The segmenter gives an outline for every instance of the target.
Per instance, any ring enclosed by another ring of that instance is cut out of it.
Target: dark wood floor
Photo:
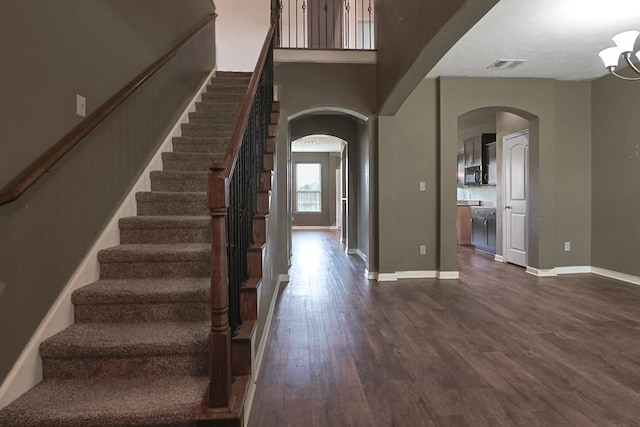
[[[514,266],[496,263],[491,258],[461,247],[460,266],[462,281],[404,280],[392,284],[364,280],[362,262],[358,257],[345,255],[335,232],[315,231],[295,231],[291,282],[281,290],[250,420],[250,426],[514,426],[640,426],[640,287],[587,274],[539,279]]]

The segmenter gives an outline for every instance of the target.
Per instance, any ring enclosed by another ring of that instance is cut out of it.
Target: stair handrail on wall
[[[45,152],[25,168],[0,190],[0,206],[15,201],[23,194],[59,161],[107,118],[134,93],[140,88],[165,65],[211,24],[215,22],[217,14],[212,13],[192,32],[172,49],[135,77],[125,86],[72,129]]]
[[[212,232],[211,317],[211,329],[209,339],[209,364],[210,382],[208,394],[209,408],[229,408],[231,404],[232,365],[231,338],[241,321],[239,313],[240,302],[239,297],[240,289],[248,278],[248,266],[247,257],[253,243],[253,217],[256,212],[257,192],[262,180],[263,156],[269,128],[273,98],[273,43],[275,27],[272,23],[267,34],[250,82],[222,163],[211,163],[207,199],[211,215]]]

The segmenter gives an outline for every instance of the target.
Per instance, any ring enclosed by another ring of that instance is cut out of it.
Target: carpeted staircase
[[[173,139],[173,152],[163,152],[163,170],[151,172],[151,191],[136,194],[138,216],[120,219],[121,245],[99,252],[100,280],[75,291],[72,298],[75,309],[75,324],[45,341],[40,346],[44,377],[41,383],[0,412],[0,426],[180,426],[193,424],[207,386],[207,350],[211,261],[210,250],[211,233],[206,198],[208,167],[212,161],[222,159],[249,82],[250,73],[219,73],[210,83],[195,112],[189,114],[189,123],[182,125],[182,136]]]

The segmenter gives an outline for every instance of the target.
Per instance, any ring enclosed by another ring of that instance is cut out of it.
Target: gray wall
[[[443,78],[423,80],[395,116],[381,116],[379,120],[379,199],[380,272],[426,270],[457,271],[456,219],[456,166],[458,117],[467,112],[489,107],[525,116],[530,122],[530,171],[529,266],[542,269],[575,265],[590,265],[590,193],[591,177],[590,164],[591,90],[588,82],[566,82],[538,79],[498,79]],[[420,244],[427,244],[427,256],[420,256],[417,249]],[[563,252],[563,241],[572,241],[572,252]],[[418,192],[418,181],[425,181],[427,192]]]
[[[379,102],[381,114],[386,116],[395,114],[408,97],[426,75],[446,53],[498,0],[446,0],[428,1],[402,0],[376,0],[376,44],[378,53],[379,93]]]
[[[300,163],[317,163],[321,165],[321,189],[322,193],[321,202],[321,212],[317,213],[303,212],[295,212],[296,202],[294,193],[294,206],[292,226],[335,226],[336,212],[336,193],[335,172],[338,168],[340,163],[339,153],[292,153],[292,164],[294,173],[292,189],[296,189],[296,179],[295,175],[296,165]]]
[[[169,130],[190,97],[214,65],[213,27],[210,27],[108,119],[16,202],[0,207],[0,282],[7,286],[0,296],[0,380],[4,379],[29,339],[129,188]],[[89,114],[131,79],[190,33],[213,9],[209,0],[184,0],[98,1],[66,0],[54,2],[2,2],[0,9],[0,55],[12,63],[2,70],[0,116],[4,141],[0,167],[0,180],[4,183],[82,120],[74,114],[76,93],[86,95]]]
[[[275,69],[275,80],[278,87],[278,96],[282,107],[279,126],[278,149],[280,154],[278,158],[278,209],[282,212],[291,212],[290,201],[287,196],[287,186],[293,184],[288,180],[291,175],[288,165],[291,159],[285,154],[289,152],[289,143],[293,139],[289,133],[290,124],[295,123],[295,119],[307,113],[337,114],[344,113],[374,121],[376,110],[376,66],[369,64],[324,64],[302,63],[279,63]],[[281,246],[281,257],[278,266],[280,272],[287,272],[290,253],[289,231],[291,223],[288,215],[279,215],[280,242],[288,242],[286,248]],[[375,248],[377,237],[371,233],[369,244],[370,248]],[[369,164],[370,178],[377,173],[376,164]],[[369,269],[375,272],[375,259],[368,259]],[[370,137],[369,141],[374,146],[375,132]],[[364,190],[371,194],[372,188]],[[369,249],[368,253],[376,252]]]
[[[531,126],[530,137],[529,266],[543,269],[571,265],[589,265],[589,230],[591,222],[589,195],[591,176],[589,165],[590,137],[590,87],[588,82],[567,82],[537,79],[492,79],[442,78],[440,95],[441,141],[449,140],[457,131],[457,117],[465,112],[487,107],[498,107],[502,110],[518,114],[530,120]],[[440,163],[442,176],[441,209],[441,243],[442,261],[445,266],[455,265],[455,238],[447,236],[455,236],[454,194],[455,150],[446,144],[441,144]],[[564,241],[572,241],[572,253],[567,254],[561,253]]]
[[[593,172],[592,201],[593,220],[592,225],[592,265],[603,268],[633,275],[640,276],[640,265],[638,261],[640,252],[640,193],[639,189],[640,177],[640,111],[637,106],[640,95],[640,86],[636,83],[623,81],[610,76],[593,81],[592,86],[592,160],[591,164]]]
[[[438,160],[437,156],[438,124],[437,81],[433,79],[424,79],[403,105],[395,116],[381,116],[378,123],[379,201],[379,273],[393,273],[397,271],[428,271],[437,269],[438,241],[437,231],[438,203]],[[427,248],[427,255],[419,255],[419,247],[423,243]],[[423,180],[426,184],[426,192],[420,192],[418,184]],[[455,215],[454,217],[453,237],[455,242]],[[451,144],[455,148],[455,134]]]

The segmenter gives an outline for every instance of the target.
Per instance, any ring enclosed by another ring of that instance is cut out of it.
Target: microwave
[[[484,183],[482,170],[482,166],[474,166],[465,168],[464,183],[466,185],[480,185]]]

